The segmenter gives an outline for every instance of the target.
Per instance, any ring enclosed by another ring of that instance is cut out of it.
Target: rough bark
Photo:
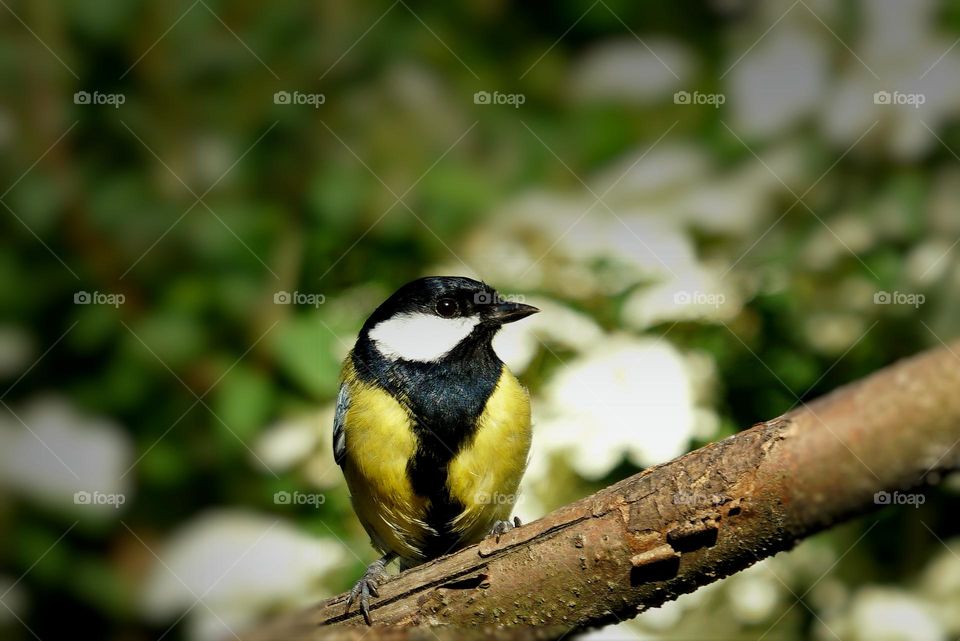
[[[942,472],[960,467],[960,342],[905,360],[788,413],[636,475],[504,535],[498,543],[491,539],[408,571],[385,582],[373,604],[374,630],[367,630],[355,607],[345,614],[345,594],[275,620],[244,637],[257,640],[341,638],[348,639],[557,638],[569,632],[624,620],[749,566],[763,558],[793,547],[799,540],[866,511],[883,507],[874,499],[877,492],[909,489],[939,479]]]

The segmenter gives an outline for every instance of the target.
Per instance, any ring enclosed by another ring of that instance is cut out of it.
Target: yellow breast
[[[384,390],[364,383],[357,378],[349,358],[342,376],[349,386],[350,402],[345,418],[346,453],[343,468],[356,514],[370,536],[374,546],[384,552],[392,550],[408,560],[421,557],[421,542],[429,528],[423,520],[428,502],[415,494],[407,473],[407,464],[416,449],[416,439],[411,428],[411,418],[408,410]]]
[[[396,552],[406,560],[423,561],[423,544],[432,530],[425,521],[431,501],[414,493],[407,467],[417,448],[417,438],[412,428],[413,419],[408,409],[388,392],[359,380],[349,358],[343,370],[343,379],[348,385],[350,399],[344,422],[346,445],[343,469],[356,513],[377,549]],[[496,387],[486,403],[473,435],[448,464],[447,491],[465,508],[452,524],[464,545],[484,539],[497,520],[507,520],[512,511],[521,477],[526,466],[531,440],[530,406],[528,392],[504,365]]]
[[[474,543],[484,538],[497,520],[507,520],[512,512],[521,478],[527,463],[531,441],[530,405],[528,392],[505,365],[496,387],[487,402],[473,437],[449,464],[447,485],[452,497],[464,505],[464,511],[454,522],[454,529],[461,534],[464,543]]]

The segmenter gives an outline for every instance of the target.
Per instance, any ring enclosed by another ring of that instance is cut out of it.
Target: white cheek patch
[[[428,313],[413,313],[400,315],[379,323],[370,330],[369,336],[380,353],[390,359],[399,359],[424,362],[437,360],[449,352],[468,336],[479,323],[479,318],[474,317],[456,318],[442,318]]]

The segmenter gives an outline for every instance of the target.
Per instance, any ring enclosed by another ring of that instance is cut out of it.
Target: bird
[[[509,518],[528,459],[532,437],[529,393],[496,354],[491,341],[504,324],[517,321],[540,311],[535,307],[504,296],[485,283],[465,277],[431,276],[406,283],[379,305],[365,321],[342,367],[333,428],[333,450],[336,463],[342,468],[355,513],[381,557],[370,565],[348,595],[346,613],[356,600],[367,624],[371,625],[370,600],[387,577],[386,566],[398,558],[401,571],[477,542],[493,534],[496,538],[521,523]]]

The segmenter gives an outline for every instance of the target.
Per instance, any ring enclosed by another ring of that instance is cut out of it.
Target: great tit
[[[506,301],[487,284],[463,277],[425,277],[402,286],[369,316],[343,366],[333,428],[333,451],[345,477],[356,514],[382,558],[371,564],[349,594],[347,612],[357,598],[366,623],[370,624],[369,599],[386,576],[385,566],[398,557],[402,570],[479,541],[491,534],[498,536],[520,522],[508,520],[531,445],[530,395],[495,353],[491,341],[504,323],[515,322],[540,310],[530,305]]]

